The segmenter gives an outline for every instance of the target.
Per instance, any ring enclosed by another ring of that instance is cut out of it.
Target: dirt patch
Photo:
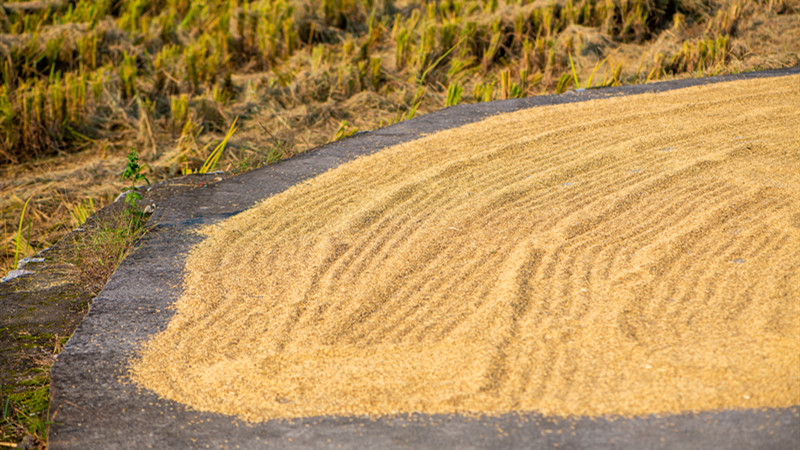
[[[498,414],[513,411],[535,411],[555,415],[638,415],[733,408],[783,407],[800,404],[800,232],[794,224],[800,207],[799,76],[716,84],[660,93],[537,108],[503,115],[407,143],[355,161],[292,188],[231,219],[203,231],[209,236],[189,254],[183,294],[168,328],[152,340],[132,366],[132,379],[162,396],[207,411],[234,414],[251,421],[321,415],[385,415],[405,412]]]

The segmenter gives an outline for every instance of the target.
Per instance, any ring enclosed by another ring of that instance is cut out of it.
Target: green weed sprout
[[[123,188],[123,192],[127,193],[126,198],[129,208],[129,212],[133,213],[136,208],[136,201],[142,199],[141,195],[136,190],[136,182],[143,180],[147,183],[148,187],[150,184],[149,180],[141,173],[142,168],[138,162],[138,156],[135,149],[132,147],[127,157],[128,161],[127,165],[122,174],[122,180],[130,179],[131,185]]]

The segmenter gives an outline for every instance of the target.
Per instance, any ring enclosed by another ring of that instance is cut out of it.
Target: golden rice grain
[[[246,212],[204,230],[207,237],[188,255],[183,292],[168,328],[150,341],[131,367],[132,379],[162,396],[203,410],[236,415],[251,421],[321,415],[420,413],[501,413],[531,410],[554,415],[635,415],[732,408],[782,407],[800,404],[800,76],[722,83],[673,91],[528,109],[445,131],[355,160],[270,198]]]

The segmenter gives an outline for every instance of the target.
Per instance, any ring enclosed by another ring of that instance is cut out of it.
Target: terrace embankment
[[[673,91],[528,109],[445,131],[350,162],[266,200],[250,210],[203,230],[207,237],[188,255],[183,293],[169,326],[147,344],[130,369],[133,380],[163,396],[202,410],[237,415],[250,421],[323,415],[386,415],[406,412],[499,414],[514,411],[536,411],[553,415],[637,415],[737,408],[786,407],[800,402],[800,76],[719,83]]]

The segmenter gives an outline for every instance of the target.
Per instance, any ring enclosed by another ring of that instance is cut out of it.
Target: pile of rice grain
[[[236,415],[251,421],[324,415],[419,413],[501,413],[532,410],[551,415],[634,415],[734,408],[783,407],[800,404],[800,76],[721,83],[666,92],[536,108],[498,116],[399,145],[346,164],[270,198],[250,210],[203,231],[208,236],[188,255],[183,293],[167,329],[153,338],[132,365],[133,380],[160,395],[201,410]]]

